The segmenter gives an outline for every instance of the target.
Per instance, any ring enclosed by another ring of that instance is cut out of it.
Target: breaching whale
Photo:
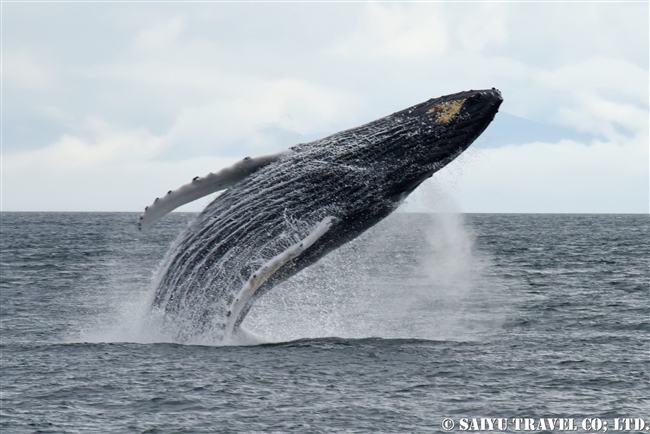
[[[183,204],[217,191],[227,189],[205,208],[180,235],[167,253],[159,269],[152,309],[164,314],[164,326],[179,341],[227,340],[235,334],[256,299],[284,280],[317,261],[329,252],[358,236],[391,213],[417,186],[457,157],[480,135],[494,118],[502,101],[501,93],[494,88],[490,90],[467,91],[432,99],[356,128],[343,131],[313,142],[298,144],[283,152],[255,158],[247,158],[226,169],[200,177],[156,200],[140,217],[138,228],[145,229],[161,216]]]

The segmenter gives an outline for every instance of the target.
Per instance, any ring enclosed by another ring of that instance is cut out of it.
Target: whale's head
[[[385,173],[390,178],[391,193],[402,197],[408,194],[422,182],[454,159],[469,147],[472,143],[488,126],[495,116],[503,100],[500,92],[494,88],[489,90],[466,91],[433,99],[394,114],[393,120],[402,132],[396,134],[390,139],[380,145],[383,146],[382,161],[376,161],[387,169]]]
[[[425,180],[452,161],[470,146],[487,127],[494,118],[503,100],[500,92],[494,88],[487,90],[471,90],[432,99],[353,129],[343,131],[320,140],[295,146],[291,149],[299,154],[298,158],[327,164],[319,167],[332,179],[354,191],[365,191],[365,197],[372,196],[390,208],[399,203]]]

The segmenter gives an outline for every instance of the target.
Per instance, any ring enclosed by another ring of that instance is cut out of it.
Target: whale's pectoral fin
[[[259,287],[275,273],[283,267],[289,261],[299,256],[329,231],[335,219],[334,217],[328,216],[319,222],[319,223],[307,236],[299,242],[293,245],[274,257],[253,273],[245,283],[233,302],[228,314],[228,322],[226,325],[225,336],[231,336],[236,326],[240,323],[243,318],[239,318],[244,308],[252,296]]]
[[[234,164],[215,173],[211,173],[203,177],[195,177],[190,183],[186,184],[175,190],[170,190],[164,197],[156,198],[153,204],[145,208],[144,213],[139,217],[138,226],[139,230],[147,229],[158,219],[164,215],[185,204],[218,191],[224,190],[250,175],[259,169],[292,153],[290,149],[281,152],[252,158],[248,157]]]

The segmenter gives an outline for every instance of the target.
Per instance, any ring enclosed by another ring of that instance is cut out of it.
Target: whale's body
[[[276,285],[362,233],[387,216],[422,182],[462,153],[481,133],[493,119],[502,100],[500,92],[493,90],[463,92],[431,100],[357,128],[344,131],[316,141],[295,146],[287,152],[257,159],[247,159],[230,169],[198,179],[157,202],[140,219],[150,225],[149,214],[160,215],[177,205],[209,190],[228,189],[205,208],[179,237],[169,251],[160,268],[153,308],[164,312],[166,325],[179,340],[224,339],[235,333],[256,299]]]

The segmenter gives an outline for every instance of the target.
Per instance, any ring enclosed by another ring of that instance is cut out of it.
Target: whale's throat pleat
[[[316,226],[305,238],[291,246],[271,259],[253,273],[245,283],[236,297],[231,306],[227,316],[228,320],[225,330],[225,337],[230,337],[235,332],[244,308],[250,299],[264,282],[291,260],[298,257],[327,233],[334,221],[334,217],[328,216],[319,222]]]

